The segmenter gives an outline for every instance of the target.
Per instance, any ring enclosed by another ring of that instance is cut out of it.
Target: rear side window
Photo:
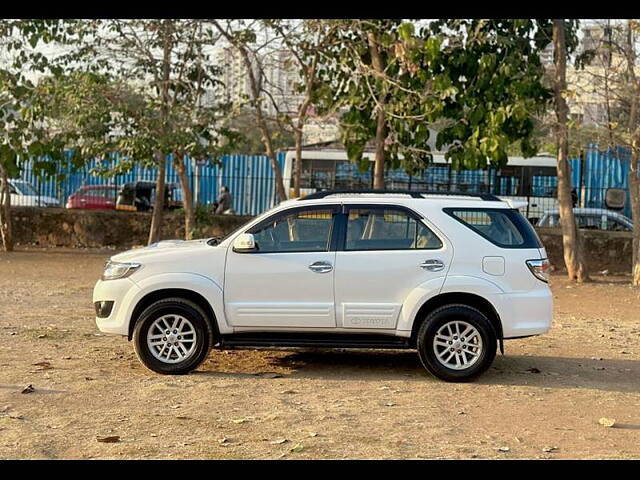
[[[407,212],[393,208],[349,208],[348,213],[345,250],[351,251],[356,250],[397,250],[420,249],[437,249],[442,248],[443,244],[437,236],[428,228]]]
[[[512,209],[470,208],[444,208],[445,212],[472,230],[496,245],[503,248],[542,248],[542,245],[533,227],[519,211]]]

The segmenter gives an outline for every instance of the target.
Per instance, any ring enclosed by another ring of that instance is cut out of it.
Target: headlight
[[[546,259],[538,259],[534,260],[530,260],[526,261],[527,266],[535,277],[544,282],[548,283],[550,270],[550,262]]]
[[[110,280],[115,279],[124,278],[130,275],[139,268],[141,267],[141,264],[135,263],[124,263],[118,262],[108,261],[105,266],[104,271],[102,276],[102,280]]]

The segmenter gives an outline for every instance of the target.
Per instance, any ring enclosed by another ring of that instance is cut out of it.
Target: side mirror
[[[253,235],[248,233],[243,233],[236,238],[233,243],[233,251],[239,253],[249,253],[257,251],[255,239]]]

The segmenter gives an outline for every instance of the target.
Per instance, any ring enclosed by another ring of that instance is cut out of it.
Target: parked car
[[[115,208],[118,210],[135,211],[148,211],[152,210],[155,203],[155,195],[156,183],[149,181],[138,181],[124,184],[118,195]],[[165,198],[164,209],[173,209],[182,208],[183,204],[181,190],[176,184],[170,183],[165,184]]]
[[[25,180],[17,179],[9,179],[9,183],[11,199],[11,204],[17,206],[42,207],[60,207],[60,201],[53,197],[39,195],[35,187]]]
[[[285,201],[221,240],[167,241],[115,255],[108,261],[93,293],[97,327],[103,332],[126,336],[133,344],[139,360],[152,371],[164,374],[184,374],[196,368],[207,356],[211,348],[226,349],[244,347],[307,347],[416,349],[423,366],[435,376],[448,381],[466,381],[479,375],[493,363],[498,343],[503,352],[503,340],[542,334],[549,330],[552,318],[552,297],[548,284],[548,256],[531,224],[515,207],[491,195],[424,195],[416,192],[358,193],[317,192],[302,199]]]
[[[81,209],[110,210],[115,209],[117,196],[120,189],[119,187],[110,185],[86,185],[81,187],[68,198],[66,206],[67,209]]]
[[[633,221],[629,218],[615,211],[597,208],[574,208],[574,214],[578,228],[585,229],[593,229],[615,231],[633,231]],[[559,209],[547,210],[537,224],[540,227],[560,227]]]

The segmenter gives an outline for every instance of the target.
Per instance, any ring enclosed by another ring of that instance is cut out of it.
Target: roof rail
[[[331,195],[342,194],[405,194],[417,199],[421,198],[425,195],[456,196],[461,196],[476,197],[486,201],[503,201],[493,194],[464,192],[446,191],[428,191],[406,190],[363,189],[365,190],[328,190],[316,192],[300,198],[298,200],[306,200],[321,199]]]

